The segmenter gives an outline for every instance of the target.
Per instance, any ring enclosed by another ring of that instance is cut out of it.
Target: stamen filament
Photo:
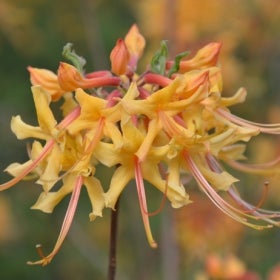
[[[227,202],[221,198],[204,177],[198,168],[195,164],[193,160],[187,152],[188,151],[183,151],[183,155],[195,179],[203,191],[216,206],[223,212],[232,218],[241,223],[250,227],[260,230],[266,228],[271,228],[272,226],[271,224],[279,224],[276,222],[271,220],[265,215],[258,211],[254,211],[251,216],[245,213],[245,212],[238,209],[234,207]],[[254,224],[248,221],[247,218],[254,219],[252,220],[257,220],[261,219],[262,221],[266,221],[270,224],[260,225]],[[245,203],[240,197],[238,200],[242,205],[248,207],[245,209],[251,209],[254,207],[249,204]],[[235,198],[237,202],[237,195],[235,194],[234,198]],[[231,194],[234,195],[234,193]]]
[[[77,106],[73,111],[66,116],[57,126],[58,129],[61,130],[65,129],[70,124],[76,119],[79,117],[81,110],[80,106]]]
[[[280,134],[280,124],[266,124],[258,123],[246,120],[236,116],[228,112],[223,109],[218,108],[216,111],[219,115],[231,121],[236,124],[244,126],[251,128],[259,129],[260,131],[261,132],[269,134]]]
[[[20,181],[29,173],[35,168],[36,168],[43,159],[50,153],[52,149],[55,144],[55,140],[53,139],[52,139],[47,142],[39,156],[24,170],[17,176],[9,181],[0,185],[0,191],[6,190],[7,189],[13,186]]]
[[[33,262],[30,261],[26,263],[30,265],[35,265],[39,264],[43,266],[44,266],[50,263],[53,258],[58,252],[67,234],[68,233],[73,220],[80,194],[81,188],[83,184],[83,178],[80,174],[80,176],[78,176],[71,196],[70,200],[61,229],[59,236],[55,245],[52,251],[47,257],[43,255],[41,249],[39,253],[40,257],[44,256],[41,260]]]
[[[38,244],[34,247],[36,247],[37,252],[39,256],[43,259],[45,258],[45,254],[43,252],[42,246],[43,247],[41,244]]]
[[[251,209],[246,209],[249,207],[246,207],[245,211],[244,209],[244,213],[249,213],[253,214],[256,211],[262,206],[266,199],[268,194],[268,187],[269,183],[267,182],[264,183],[264,188],[263,193],[260,200],[259,201],[255,207]],[[243,206],[243,204],[240,205]],[[231,191],[230,192],[231,194]]]
[[[91,154],[95,147],[98,143],[101,137],[102,137],[104,125],[105,125],[105,118],[103,117],[102,116],[99,120],[97,127],[95,131],[95,133],[93,137],[90,142],[89,146],[85,149],[84,155],[87,156],[85,155]]]
[[[150,226],[149,217],[147,214],[148,213],[147,206],[145,191],[144,186],[143,178],[141,169],[141,165],[137,157],[135,157],[135,177],[140,207],[141,212],[144,225],[146,233],[147,238],[149,243],[152,248],[157,248],[157,244],[153,238]]]
[[[280,217],[280,213],[278,212],[269,211],[264,209],[261,209],[260,206],[262,205],[266,198],[268,190],[268,182],[265,182],[264,187],[265,185],[265,189],[261,199],[257,205],[258,206],[254,206],[244,201],[238,194],[234,185],[234,184],[229,188],[228,193],[237,204],[245,209],[238,212],[243,213],[243,214],[250,213],[254,216],[250,218],[258,219],[262,218],[262,219],[267,221],[275,225],[279,225],[279,222],[277,222],[267,219],[268,218],[276,218]],[[210,154],[209,153],[206,155],[206,159],[210,168],[215,172],[222,172],[222,170],[219,164],[215,158]],[[276,158],[275,160],[268,163],[266,164],[275,164],[279,161]]]
[[[145,215],[146,213],[149,217],[154,216],[160,213],[163,209],[164,208],[167,197],[168,183],[168,181],[166,181],[165,188],[160,204],[160,206],[155,211],[151,212],[146,212]]]
[[[238,170],[249,173],[261,174],[265,175],[266,174],[275,174],[276,171],[280,172],[280,166],[278,166],[276,165],[280,163],[280,157],[278,156],[277,158],[271,161],[265,163],[259,164],[249,164],[238,162],[239,161],[225,159],[225,162],[232,167]]]

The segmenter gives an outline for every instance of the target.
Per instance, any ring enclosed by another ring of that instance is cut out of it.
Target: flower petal
[[[92,206],[92,211],[89,215],[90,221],[92,221],[98,216],[102,217],[102,211],[105,205],[103,188],[102,187],[100,181],[94,177],[91,176],[84,179],[84,183],[88,193]]]
[[[39,127],[36,127],[29,125],[22,121],[21,117],[19,116],[14,116],[16,117],[12,117],[11,124],[11,129],[18,139],[34,138],[46,140],[46,139],[50,137],[38,126]]]
[[[46,91],[40,86],[32,86],[32,92],[37,114],[37,118],[40,126],[43,131],[45,131],[51,135],[53,134],[54,130],[55,127],[57,123],[49,106],[51,99],[50,94]]]
[[[134,177],[134,172],[133,167],[127,167],[121,166],[117,168],[112,177],[109,189],[104,195],[105,203],[106,207],[110,207],[110,208],[114,209],[116,203],[121,193],[130,180]]]

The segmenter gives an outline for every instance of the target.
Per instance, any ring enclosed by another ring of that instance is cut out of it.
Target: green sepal
[[[72,43],[67,43],[63,48],[62,55],[67,59],[82,73],[83,73],[83,67],[85,66],[86,62],[86,60],[82,57],[77,55],[75,51],[72,49],[73,45]]]
[[[168,77],[169,77],[174,73],[178,72],[178,71],[180,67],[180,62],[182,59],[190,54],[190,51],[184,51],[186,52],[179,53],[179,54],[175,56],[174,63],[170,69],[169,68]]]
[[[164,40],[162,41],[161,42],[160,49],[155,53],[151,61],[151,71],[162,75],[165,73],[166,63],[168,52],[167,43],[168,42]]]

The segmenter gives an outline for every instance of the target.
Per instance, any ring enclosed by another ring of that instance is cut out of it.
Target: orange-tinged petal
[[[58,70],[58,80],[60,87],[64,89],[66,91],[72,91],[80,86],[81,88],[84,81],[84,78],[80,72],[79,73],[78,69],[68,63],[60,62],[60,64]]]
[[[45,69],[34,68],[30,66],[26,67],[30,73],[30,80],[33,86],[34,85],[39,85],[43,88],[50,93],[52,100],[55,101],[59,99],[65,92],[60,86],[58,82],[58,79],[56,74],[49,70]]]
[[[222,44],[217,42],[212,42],[200,49],[192,59],[186,60],[181,60],[180,65],[179,72],[182,73],[195,69],[202,69],[213,66],[216,66],[218,61],[220,51]],[[169,69],[173,63],[174,62],[169,62],[167,66]]]

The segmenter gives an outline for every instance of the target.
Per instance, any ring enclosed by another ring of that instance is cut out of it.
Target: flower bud
[[[133,70],[135,70],[139,59],[142,55],[143,51],[145,47],[145,39],[140,33],[138,28],[136,24],[134,24],[130,29],[125,37],[125,39],[124,41],[127,47],[130,54],[130,59],[129,64]]]
[[[128,50],[125,43],[123,39],[118,39],[115,46],[112,50],[110,55],[111,67],[112,72],[117,75],[121,75],[126,73],[127,69],[127,67],[130,57]]]
[[[71,65],[63,62],[61,62],[59,67],[58,70],[58,80],[60,87],[66,91],[73,91],[78,88],[86,89],[90,88],[106,86],[114,86],[119,85],[120,81],[119,77],[105,76],[89,78],[86,77],[81,74],[78,69]]]

